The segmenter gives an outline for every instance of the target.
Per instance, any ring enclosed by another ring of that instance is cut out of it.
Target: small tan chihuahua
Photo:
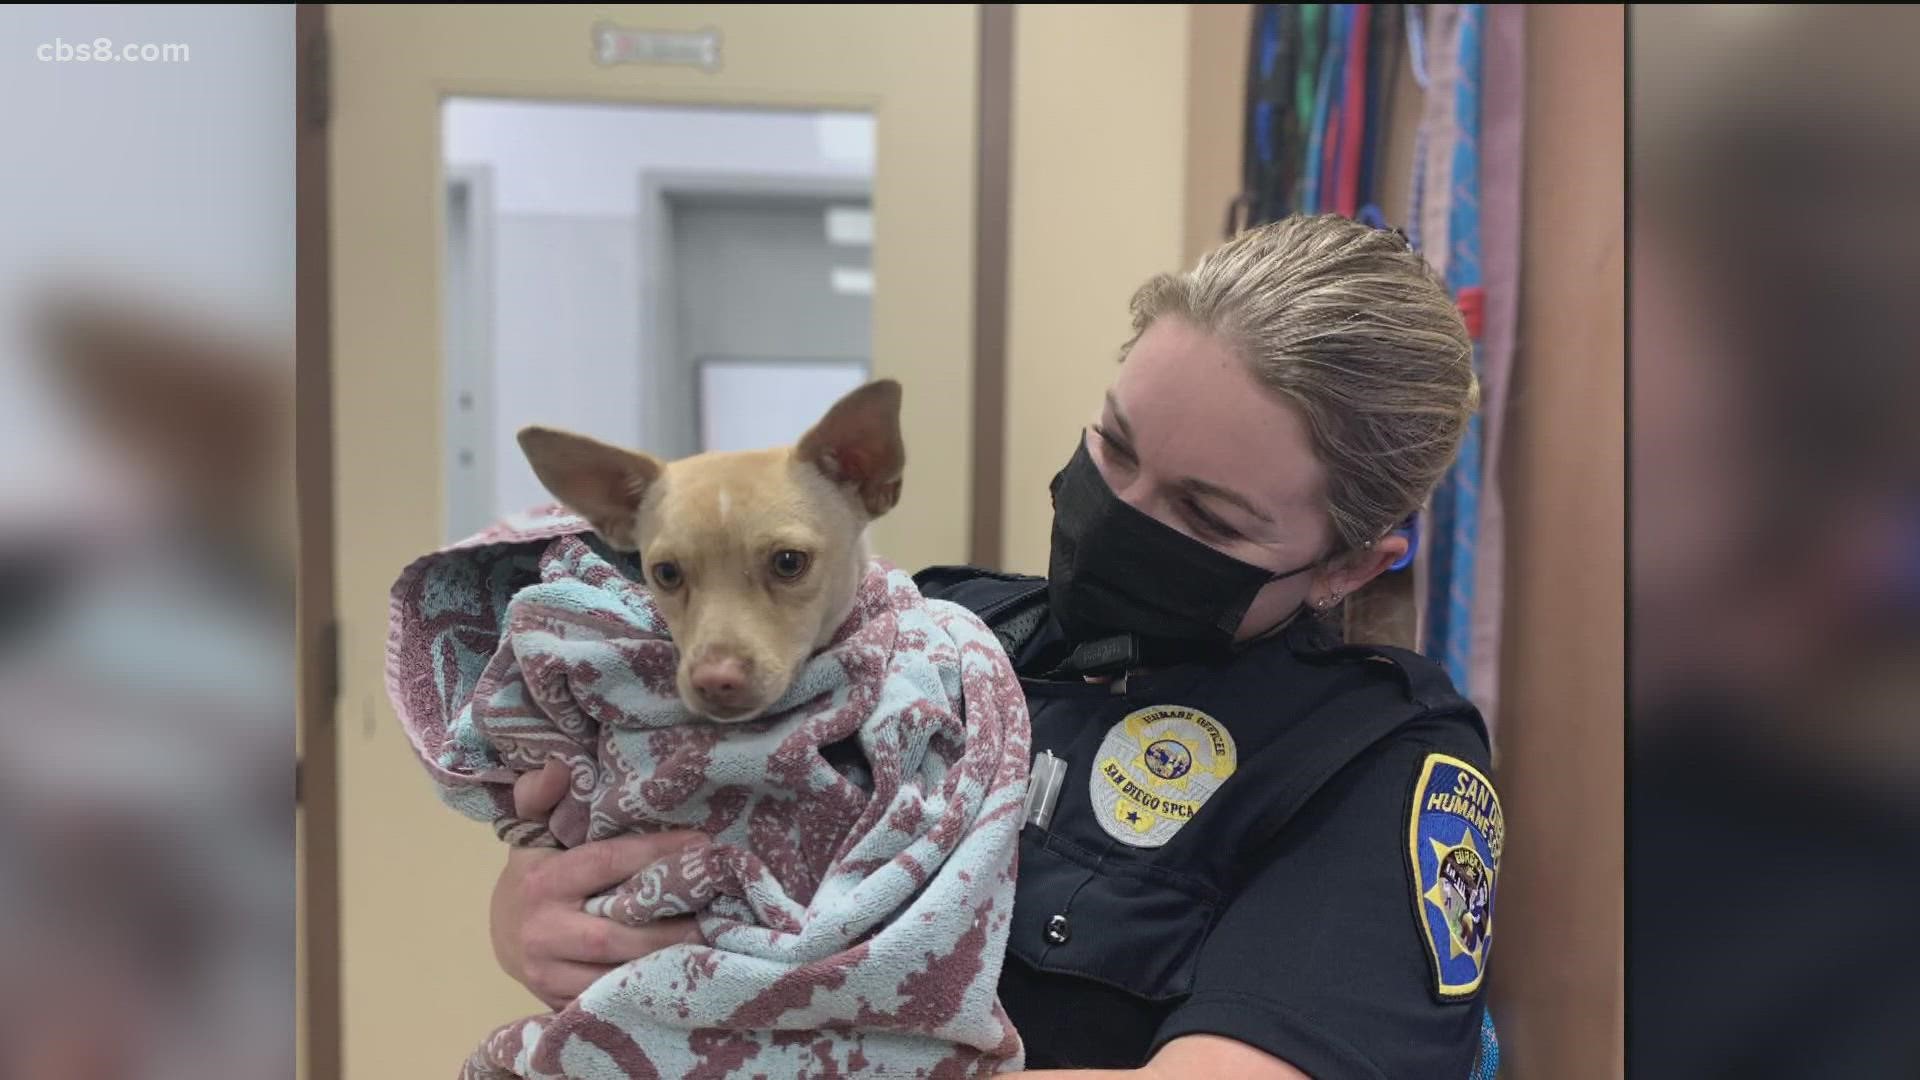
[[[692,712],[719,721],[753,720],[782,696],[811,654],[826,646],[849,613],[871,558],[865,536],[868,525],[897,504],[906,457],[899,424],[901,387],[893,380],[878,380],[843,397],[795,446],[767,450],[705,453],[670,463],[567,432],[528,426],[517,437],[537,477],[562,505],[586,519],[607,543],[622,551],[639,551],[646,581],[679,648],[677,693]]]

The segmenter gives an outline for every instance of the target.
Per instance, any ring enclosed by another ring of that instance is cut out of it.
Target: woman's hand
[[[1243,1077],[1249,1080],[1313,1080],[1308,1075],[1290,1064],[1236,1040],[1214,1035],[1186,1035],[1171,1040],[1143,1067],[1136,1069],[1100,1070],[1033,1070],[1002,1076],[1000,1080],[1156,1080],[1197,1080],[1221,1076]]]
[[[642,927],[630,927],[583,911],[583,902],[652,865],[706,839],[701,833],[675,832],[593,841],[573,849],[511,848],[491,898],[490,925],[493,950],[502,968],[550,1008],[560,1009],[611,968],[674,944],[701,940],[692,916],[664,920]],[[514,788],[515,814],[524,820],[545,821],[566,791],[567,771],[559,762],[551,762],[540,772],[522,774]]]

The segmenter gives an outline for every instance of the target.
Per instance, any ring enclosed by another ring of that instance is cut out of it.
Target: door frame
[[[471,481],[481,486],[487,505],[493,505],[497,463],[495,459],[494,364],[496,360],[493,318],[495,290],[496,219],[492,165],[482,163],[453,163],[445,166],[448,234],[452,233],[451,196],[456,187],[464,192],[465,219],[462,223],[467,237],[466,279],[459,282],[467,294],[457,301],[451,292],[443,293],[443,320],[452,323],[450,316],[457,306],[464,317],[457,337],[451,325],[443,336],[443,415],[450,416],[457,405],[455,389],[461,384],[474,389],[484,419],[483,434],[476,452],[478,462]],[[452,423],[443,424],[443,460],[452,460],[456,437]],[[459,527],[443,530],[449,543],[477,531],[484,523],[467,530]],[[455,504],[451,483],[442,491],[443,507],[450,518]]]
[[[975,115],[976,149],[971,469],[969,559],[976,566],[1004,570],[1007,412],[1007,369],[1011,210],[1012,104],[1015,52],[1015,10],[1010,3],[979,4]]]
[[[330,189],[325,5],[301,3],[295,9],[296,148],[295,189],[295,474],[297,509],[296,610],[297,687],[295,789],[296,852],[296,1075],[316,1080],[341,1075],[338,760],[334,714],[338,691],[333,486]]]
[[[640,422],[653,451],[669,458],[695,453],[699,446],[700,415],[687,409],[688,402],[698,404],[699,372],[680,370],[676,313],[679,297],[672,272],[674,198],[692,196],[784,196],[830,199],[860,199],[872,206],[873,186],[871,177],[833,176],[722,169],[691,170],[666,168],[642,170],[638,177],[637,239],[639,244],[639,285],[643,326],[637,359],[646,382],[642,397]]]
[[[333,430],[339,416],[354,409],[357,386],[338,386],[350,374],[337,371],[335,347],[350,348],[361,335],[344,326],[336,333],[336,311],[366,303],[360,292],[343,299],[334,273],[337,207],[356,212],[363,190],[336,191],[335,161],[365,152],[364,141],[347,145],[330,121],[335,98],[347,108],[365,104],[366,89],[333,84],[333,6],[296,4],[295,71],[297,86],[296,234],[298,238],[296,307],[298,493],[299,501],[299,758],[296,768],[300,988],[297,1074],[318,1080],[342,1076],[347,1062],[343,960],[343,720],[349,678],[357,684],[366,643],[342,644],[340,593],[366,572],[348,564],[335,522],[346,499],[335,487],[363,463],[339,460],[345,451]],[[972,484],[966,494],[966,534],[970,561],[996,567],[1003,551],[1004,452],[1014,12],[1010,4],[976,5],[975,99],[970,110],[975,146],[973,305],[970,377]],[[825,90],[804,95],[771,95],[748,87],[699,87],[692,72],[649,72],[644,87],[610,81],[604,73],[583,73],[573,80],[526,79],[517,53],[500,52],[486,76],[443,76],[433,82],[439,97],[506,95],[536,100],[873,110],[876,102],[865,94]],[[409,148],[395,143],[393,153],[439,155],[439,146]],[[463,31],[446,49],[486,40]],[[421,42],[395,42],[381,45],[419,49]]]

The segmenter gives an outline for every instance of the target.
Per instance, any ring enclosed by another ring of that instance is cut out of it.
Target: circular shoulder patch
[[[1092,803],[1099,824],[1111,837],[1131,846],[1147,848],[1164,846],[1236,769],[1236,749],[1229,731],[1214,718],[1193,708],[1162,705],[1134,711],[1112,727],[1104,737],[1090,777]]]
[[[1408,829],[1408,851],[1414,882],[1416,916],[1432,962],[1436,994],[1444,1000],[1470,997],[1481,985],[1491,936],[1495,885],[1505,836],[1504,818],[1497,794],[1488,779],[1471,764],[1444,754],[1428,754],[1415,785]]]

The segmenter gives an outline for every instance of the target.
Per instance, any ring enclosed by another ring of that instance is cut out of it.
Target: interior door
[[[497,970],[487,942],[488,893],[503,854],[491,831],[442,807],[409,750],[388,703],[383,677],[387,589],[404,563],[442,543],[448,527],[449,388],[446,383],[447,163],[443,156],[443,101],[452,98],[855,112],[873,117],[870,362],[872,373],[904,382],[908,474],[902,505],[874,530],[877,550],[903,567],[964,560],[969,532],[977,15],[973,6],[338,6],[328,9],[331,71],[330,158],[335,589],[343,666],[336,719],[343,1075],[353,1078],[448,1075],[491,1027],[536,1009],[535,1002]],[[627,382],[555,386],[557,378],[494,386],[496,428],[532,386],[560,408],[576,399],[605,398],[609,422],[628,416]],[[570,330],[562,295],[544,322],[498,324],[500,348]],[[496,236],[494,284],[512,284],[510,265],[537,222],[512,220]],[[494,174],[494,199],[511,199],[510,177]],[[632,401],[634,417],[661,404]],[[631,203],[632,174],[620,179]]]
[[[809,195],[682,195],[671,198],[672,287],[676,295],[674,326],[677,363],[695,376],[695,401],[687,412],[699,419],[697,451],[751,449],[795,442],[836,400],[869,377],[871,337],[871,272],[867,245],[836,236],[830,223],[867,213],[864,204]]]

